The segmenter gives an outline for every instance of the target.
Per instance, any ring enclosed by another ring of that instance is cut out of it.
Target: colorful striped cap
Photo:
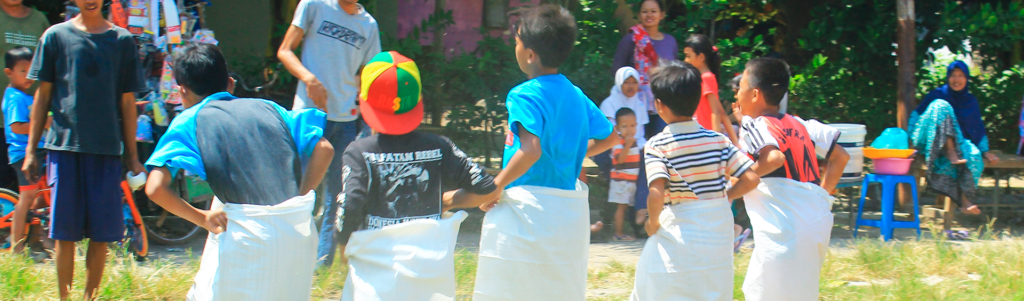
[[[414,61],[394,51],[377,53],[363,69],[361,74],[360,101],[360,109],[364,120],[368,125],[379,133],[391,135],[400,135],[408,133],[416,129],[423,119],[423,110],[421,90],[422,85],[418,68]]]

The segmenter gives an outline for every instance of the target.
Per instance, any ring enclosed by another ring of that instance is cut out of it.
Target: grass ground
[[[822,272],[820,300],[1024,300],[1024,239],[1011,239],[961,243],[938,240],[889,243],[861,240],[851,244],[848,248],[831,250]],[[187,293],[198,266],[198,260],[177,263],[167,260],[140,263],[120,257],[111,257],[102,287],[102,298],[106,300],[180,300]],[[0,253],[0,300],[50,300],[56,296],[55,272],[52,264],[36,264],[30,259]],[[591,300],[625,300],[631,290],[635,268],[635,263],[613,262],[589,271],[589,284],[592,294]],[[339,300],[347,269],[342,264],[335,264],[332,268],[319,271],[314,284],[313,299]],[[469,299],[474,283],[477,255],[461,250],[456,257],[456,274],[459,299]],[[745,249],[735,259],[735,299],[743,300],[741,288],[751,249]],[[84,259],[77,263],[76,285],[72,298],[80,298],[84,272]]]

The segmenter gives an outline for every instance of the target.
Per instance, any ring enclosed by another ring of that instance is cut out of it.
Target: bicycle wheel
[[[0,224],[10,225],[13,222],[13,213],[15,209],[15,205],[19,198],[19,193],[6,189],[0,188]],[[0,230],[0,248],[5,249],[10,247],[11,243],[9,240],[11,236],[10,230],[11,226],[6,226]]]
[[[155,244],[172,246],[186,244],[207,232],[203,228],[184,219],[169,213],[161,207],[150,201],[151,202],[139,202],[146,205],[139,208],[140,212],[145,212],[142,216],[143,223],[147,232],[149,241]],[[213,199],[211,195],[203,195],[199,196],[193,196],[186,199],[193,207],[205,210],[209,210]],[[178,187],[179,195],[190,196],[187,183],[176,180],[178,185],[172,185],[172,187]],[[183,179],[181,176],[177,179]]]

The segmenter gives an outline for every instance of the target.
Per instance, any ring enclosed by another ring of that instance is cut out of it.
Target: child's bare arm
[[[54,87],[52,82],[39,81],[40,84],[36,92],[32,108],[30,112],[30,128],[22,172],[33,182],[38,180],[38,172],[40,163],[40,159],[35,156],[41,136],[45,127],[44,120],[47,120],[47,114],[50,110],[52,95]]]
[[[758,159],[750,169],[754,171],[758,177],[762,177],[770,173],[783,166],[786,160],[785,156],[777,147],[769,145],[760,150]]]
[[[610,135],[604,139],[596,140],[595,139],[593,143],[589,143],[586,155],[587,157],[591,157],[597,155],[606,151],[613,147],[621,141],[618,135],[614,130]]]
[[[520,149],[510,158],[509,162],[506,166],[495,178],[495,184],[499,187],[505,187],[525,174],[541,157],[542,151],[539,137],[524,129],[519,129]]]
[[[208,230],[212,233],[217,234],[222,232],[226,229],[227,223],[227,219],[226,214],[219,210],[212,210],[208,211],[195,208],[170,190],[169,186],[171,182],[172,175],[166,167],[154,168],[149,174],[145,190],[149,199],[166,210],[170,213],[185,219]]]
[[[445,212],[454,209],[469,208],[478,207],[489,202],[493,202],[499,198],[503,190],[504,189],[495,189],[491,193],[485,194],[477,194],[468,192],[464,189],[457,190],[446,192],[443,197],[443,206],[442,211]]]
[[[632,144],[635,144],[635,138],[631,137],[627,138],[625,138],[626,141],[623,147],[619,154],[616,155],[616,162],[625,162],[628,158],[630,152],[630,148],[632,148]]]
[[[850,157],[843,147],[835,145],[828,159],[828,164],[821,180],[821,185],[825,190],[830,192],[834,190]]]
[[[306,172],[303,177],[300,187],[299,194],[304,195],[318,186],[323,179],[328,167],[333,159],[335,150],[329,141],[323,138],[321,138],[314,148],[307,166]]]
[[[30,123],[28,122],[14,122],[16,123],[11,123],[9,126],[12,132],[16,134],[25,135],[29,134],[30,130]]]
[[[647,200],[648,208],[648,212],[650,217],[645,225],[645,229],[649,236],[654,235],[661,226],[659,217],[664,207],[664,191],[667,180],[666,178],[659,178],[650,183],[649,190],[649,195]]]
[[[760,177],[753,171],[753,167],[743,172],[738,179],[726,193],[729,200],[737,199],[756,188],[760,181]]]

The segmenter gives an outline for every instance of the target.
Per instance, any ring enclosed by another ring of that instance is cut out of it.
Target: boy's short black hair
[[[659,66],[652,70],[650,76],[650,86],[655,98],[661,101],[663,105],[667,106],[675,116],[693,116],[699,104],[702,92],[701,79],[700,71],[691,65],[687,63],[679,61],[662,61]]]
[[[33,52],[30,48],[23,46],[16,46],[7,51],[4,56],[5,67],[13,69],[15,64],[21,61],[31,61],[33,58]]]
[[[757,58],[746,63],[745,67],[748,78],[748,82],[751,88],[755,88],[761,91],[764,95],[765,100],[768,105],[775,106],[779,106],[781,101],[788,91],[790,76],[788,64],[784,60],[773,58]]]
[[[627,116],[636,116],[635,112],[632,109],[624,107],[616,111],[615,118],[616,123],[618,123],[620,117]]]
[[[195,43],[185,47],[181,53],[177,54],[174,60],[173,73],[175,79],[178,84],[185,87],[200,96],[208,96],[215,93],[226,91],[228,86],[229,77],[225,58],[217,46],[205,43]]]
[[[524,47],[532,50],[538,54],[542,66],[548,68],[558,68],[566,61],[575,44],[577,33],[576,21],[569,11],[557,5],[548,4],[531,9],[521,16],[517,23],[516,33],[522,42]]]

